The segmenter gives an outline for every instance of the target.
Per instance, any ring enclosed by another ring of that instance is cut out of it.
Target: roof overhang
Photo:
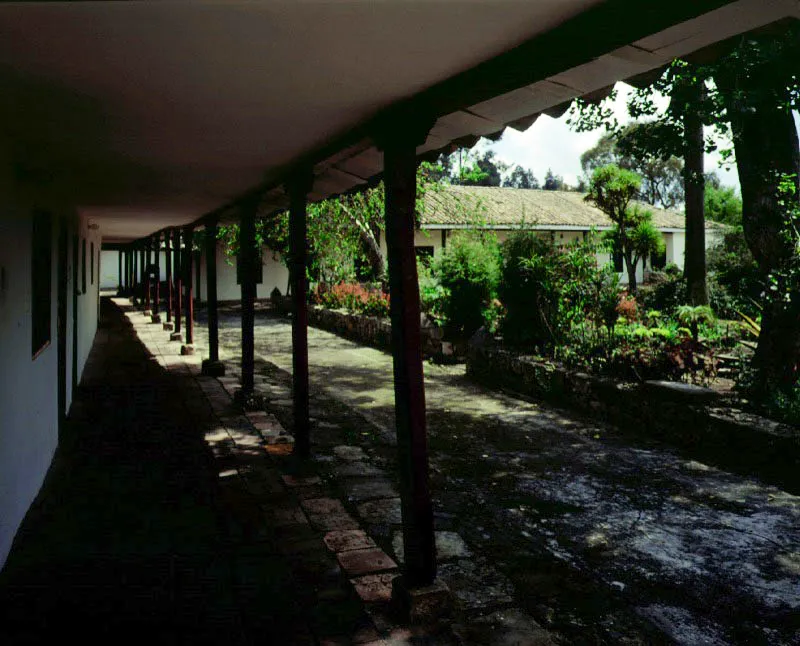
[[[418,152],[422,156],[499,133],[507,126],[525,130],[541,113],[557,115],[577,96],[600,97],[618,80],[640,75],[709,45],[787,17],[800,17],[799,0],[674,0],[670,3],[635,0],[576,0],[432,2],[353,0],[342,2],[89,2],[7,3],[0,5],[0,98],[5,156],[17,178],[57,195],[100,224],[106,240],[130,240],[166,227],[194,222],[208,214],[229,217],[243,196],[261,195],[264,213],[287,206],[282,184],[299,169],[314,171],[313,200],[344,192],[373,180],[382,170],[382,158],[373,141],[376,125],[421,115],[435,124]]]

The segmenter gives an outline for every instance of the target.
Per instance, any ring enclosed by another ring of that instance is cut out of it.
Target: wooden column
[[[154,248],[155,284],[153,290],[153,305],[152,309],[153,321],[155,323],[160,323],[161,319],[159,311],[160,307],[160,261],[161,239],[161,233],[159,232],[154,235]]]
[[[435,580],[436,566],[432,502],[429,485],[428,451],[420,326],[420,303],[414,242],[416,185],[416,146],[424,140],[427,129],[411,129],[393,124],[381,142],[384,153],[386,239],[388,255],[397,437],[405,559],[404,587],[413,588],[429,586]]]
[[[181,348],[182,354],[193,354],[194,350],[193,345],[193,314],[194,310],[193,289],[193,230],[191,226],[184,227],[183,237],[184,239],[183,262],[183,270],[185,306],[185,345]]]
[[[313,177],[309,174],[295,179],[287,185],[290,201],[290,276],[293,305],[292,315],[293,383],[294,454],[302,458],[308,457],[310,453],[309,392],[308,347],[307,331],[308,325],[307,292],[307,219],[306,206],[307,194],[311,189]]]
[[[219,333],[217,287],[216,254],[217,227],[216,222],[211,222],[206,225],[205,236],[207,301],[208,330],[209,338],[209,359],[202,361],[202,374],[210,376],[221,376],[225,374],[225,366],[219,359],[219,344],[218,337]]]
[[[242,354],[241,361],[241,388],[243,395],[243,400],[254,391],[254,306],[256,294],[256,275],[255,271],[258,254],[256,249],[255,234],[255,218],[258,202],[253,200],[246,203],[242,208],[240,226],[239,249],[239,260],[241,292],[241,324],[242,328],[241,339]]]
[[[175,290],[174,299],[175,305],[174,332],[171,336],[172,340],[182,340],[181,328],[182,306],[182,280],[180,268],[181,252],[180,248],[181,244],[180,229],[177,228],[173,230],[174,255],[173,264],[174,272]]]
[[[151,256],[152,238],[146,238],[144,245],[144,266],[143,270],[145,289],[145,313],[149,312],[151,309],[151,279],[150,274]]]
[[[164,328],[168,330],[172,328],[173,294],[172,257],[171,231],[167,230],[164,237],[165,241],[166,282],[167,284],[166,321]]]
[[[139,242],[139,282],[137,290],[140,300],[140,304],[143,310],[147,309],[146,306],[146,293],[145,295],[146,277],[145,246],[143,242]]]

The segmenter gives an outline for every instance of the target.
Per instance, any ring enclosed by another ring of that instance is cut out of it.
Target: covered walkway
[[[251,421],[233,407],[229,396],[217,380],[199,376],[199,357],[179,355],[180,344],[164,342],[167,335],[124,300],[103,300],[101,323],[81,387],[47,481],[21,529],[0,579],[0,643],[42,643],[48,638],[72,636],[84,639],[143,637],[156,643],[275,644],[368,643],[382,637],[402,643],[410,633],[398,632],[388,616],[376,628],[334,554],[348,546],[326,547],[322,537],[332,538],[320,524],[311,526],[297,500],[308,497],[326,498],[318,479],[282,478],[281,442],[268,452]],[[262,427],[280,433],[263,415],[252,418]],[[372,566],[377,572],[393,568],[391,562]],[[431,639],[426,643],[450,643],[446,638]]]

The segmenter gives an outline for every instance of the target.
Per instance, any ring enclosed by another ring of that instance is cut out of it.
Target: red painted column
[[[309,382],[307,327],[308,323],[306,266],[307,266],[307,228],[306,197],[311,188],[313,177],[309,174],[303,177],[299,177],[287,185],[290,201],[290,277],[292,290],[293,308],[292,312],[293,382],[294,454],[303,458],[310,456]]]
[[[165,251],[166,273],[167,292],[166,315],[166,323],[172,323],[173,299],[172,252],[171,239],[171,233],[168,229],[165,233]]]
[[[434,581],[436,570],[433,512],[429,482],[428,448],[420,323],[420,303],[415,250],[416,146],[424,140],[427,130],[414,130],[392,125],[382,143],[384,155],[385,211],[389,274],[395,395],[397,445],[399,466],[405,559],[404,585],[408,588],[427,586]]]
[[[187,346],[193,345],[193,312],[194,308],[193,289],[193,231],[192,227],[188,226],[184,228],[184,263],[183,270],[185,301],[185,310],[186,322],[185,326],[186,334],[185,342]]]
[[[176,228],[173,232],[174,250],[174,257],[175,291],[175,330],[172,336],[176,341],[181,338],[182,297],[182,280],[180,268],[181,250],[181,244],[180,229]]]

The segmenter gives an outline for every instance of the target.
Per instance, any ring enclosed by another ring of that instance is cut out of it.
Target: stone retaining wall
[[[311,305],[308,310],[309,324],[357,342],[382,349],[391,350],[391,324],[389,319],[367,316],[351,313],[344,310],[332,310],[319,306]],[[439,328],[424,324],[421,329],[421,340],[424,357],[442,356],[442,332]],[[287,314],[292,310],[290,305],[285,298],[281,304],[275,304],[277,310],[283,314]]]
[[[504,389],[574,409],[593,418],[610,423],[634,435],[657,439],[678,447],[691,455],[732,470],[753,474],[795,493],[800,493],[800,431],[725,405],[717,391],[681,383],[654,381],[639,383],[622,382],[563,368],[535,357],[523,356],[506,350],[486,334],[478,333],[468,345],[467,373],[470,378],[487,386]]]

